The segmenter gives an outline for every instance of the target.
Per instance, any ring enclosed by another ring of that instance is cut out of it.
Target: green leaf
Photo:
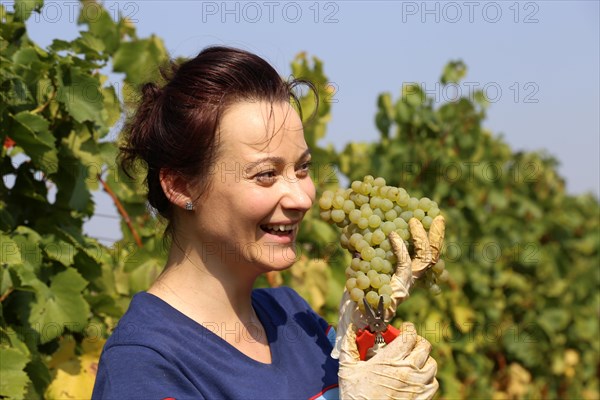
[[[21,250],[19,245],[12,239],[7,235],[0,233],[0,264],[12,265],[21,264]]]
[[[43,4],[43,0],[15,0],[14,6],[15,14],[15,19],[18,21],[26,21],[30,16],[33,11],[38,11],[42,8]]]
[[[19,399],[24,397],[25,392],[27,385],[31,382],[24,369],[30,358],[28,357],[14,348],[1,347],[0,350],[0,397],[6,397],[12,399]]]
[[[56,238],[54,235],[50,235],[43,238],[41,244],[42,242],[43,249],[46,255],[52,260],[58,261],[58,262],[67,267],[72,266],[76,250],[72,244],[66,242]]]
[[[25,152],[40,169],[48,174],[55,173],[58,169],[58,160],[54,137],[48,130],[49,125],[47,120],[39,115],[26,111],[23,111],[11,117],[14,122],[10,127],[10,136]]]
[[[458,83],[466,75],[467,71],[466,65],[462,61],[454,61],[450,62],[445,66],[444,70],[440,79],[441,83],[445,85],[451,83]]]
[[[106,114],[105,119],[107,127],[111,127],[117,123],[122,116],[120,103],[114,87],[110,86],[102,89],[103,96],[104,102],[104,111]],[[106,133],[110,132],[107,128]]]
[[[138,85],[152,80],[159,75],[156,66],[162,64],[168,57],[166,49],[162,40],[153,35],[148,39],[122,43],[119,47],[114,56],[113,63],[113,69],[117,72],[122,72],[126,74],[125,81],[134,84]]]
[[[94,0],[83,0],[77,23],[80,25],[85,24],[89,26],[89,32],[101,40],[104,48],[109,54],[113,54],[115,50],[119,47],[119,43],[120,37],[117,25],[112,19],[110,13],[98,2]]]
[[[60,77],[62,85],[58,89],[57,100],[62,103],[75,120],[79,122],[90,121],[101,123],[104,121],[102,113],[103,107],[103,96],[100,90],[100,83],[96,77],[78,67],[71,67],[66,69]]]
[[[87,286],[87,281],[81,277],[80,273],[70,268],[53,276],[49,289],[45,291],[38,291],[36,294],[36,300],[31,309],[31,314],[29,318],[30,325],[40,333],[40,339],[42,343],[46,343],[61,335],[64,329],[68,328],[72,331],[80,331],[84,329],[89,316],[90,311],[89,306],[80,292]]]
[[[567,310],[563,309],[553,308],[542,310],[538,320],[538,323],[544,330],[548,335],[552,335],[556,333],[565,329],[568,325],[571,320],[571,315]]]

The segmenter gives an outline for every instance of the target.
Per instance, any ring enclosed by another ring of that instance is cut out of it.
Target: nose
[[[283,208],[296,210],[304,212],[308,211],[314,202],[316,194],[316,190],[312,179],[309,177],[301,178],[294,177],[290,178],[286,178],[284,184],[284,192],[281,200],[281,204]]]

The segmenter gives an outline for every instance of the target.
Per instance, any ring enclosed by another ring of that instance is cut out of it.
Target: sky
[[[598,1],[235,1],[187,1],[146,0],[136,1],[102,2],[113,15],[119,12],[133,20],[140,38],[155,34],[164,40],[171,57],[193,57],[206,46],[218,44],[239,47],[256,53],[266,59],[283,75],[290,75],[290,63],[296,54],[303,51],[322,60],[326,75],[336,90],[333,96],[332,117],[323,144],[331,143],[339,150],[350,141],[376,140],[378,136],[374,123],[377,95],[387,91],[397,100],[403,83],[419,82],[438,104],[454,99],[455,92],[445,91],[438,83],[442,69],[448,61],[461,59],[468,66],[468,72],[462,83],[453,89],[467,96],[477,89],[483,89],[492,102],[484,126],[496,135],[501,135],[514,150],[543,150],[560,161],[559,172],[566,180],[568,192],[572,194],[592,193],[600,198],[600,28],[600,9]],[[29,35],[41,46],[47,46],[53,38],[72,39],[77,36],[77,2],[73,0],[47,1],[41,15],[33,15],[28,24]],[[98,215],[85,226],[92,235],[109,242],[120,237],[116,212],[110,200],[100,192],[96,197]]]

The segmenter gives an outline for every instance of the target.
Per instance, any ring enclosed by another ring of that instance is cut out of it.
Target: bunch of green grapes
[[[353,254],[352,262],[346,270],[346,287],[352,299],[362,308],[364,297],[371,306],[376,307],[382,295],[385,308],[390,304],[392,291],[390,282],[397,260],[388,237],[390,232],[395,231],[406,242],[408,249],[410,236],[408,221],[414,217],[420,221],[426,230],[431,226],[433,219],[441,213],[436,202],[426,197],[420,199],[410,196],[404,188],[387,186],[384,178],[367,175],[360,181],[353,181],[349,189],[326,190],[319,200],[320,215],[323,220],[342,228],[341,246]],[[420,280],[432,293],[437,294],[441,291],[437,281],[449,278],[442,259],[437,264],[426,272]]]

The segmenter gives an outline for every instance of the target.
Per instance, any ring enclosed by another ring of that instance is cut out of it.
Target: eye
[[[306,176],[310,171],[312,167],[312,161],[309,160],[301,164],[296,171],[297,175],[302,176]]]
[[[254,179],[258,182],[262,184],[270,184],[274,183],[277,178],[277,172],[274,170],[270,170],[255,174]]]

